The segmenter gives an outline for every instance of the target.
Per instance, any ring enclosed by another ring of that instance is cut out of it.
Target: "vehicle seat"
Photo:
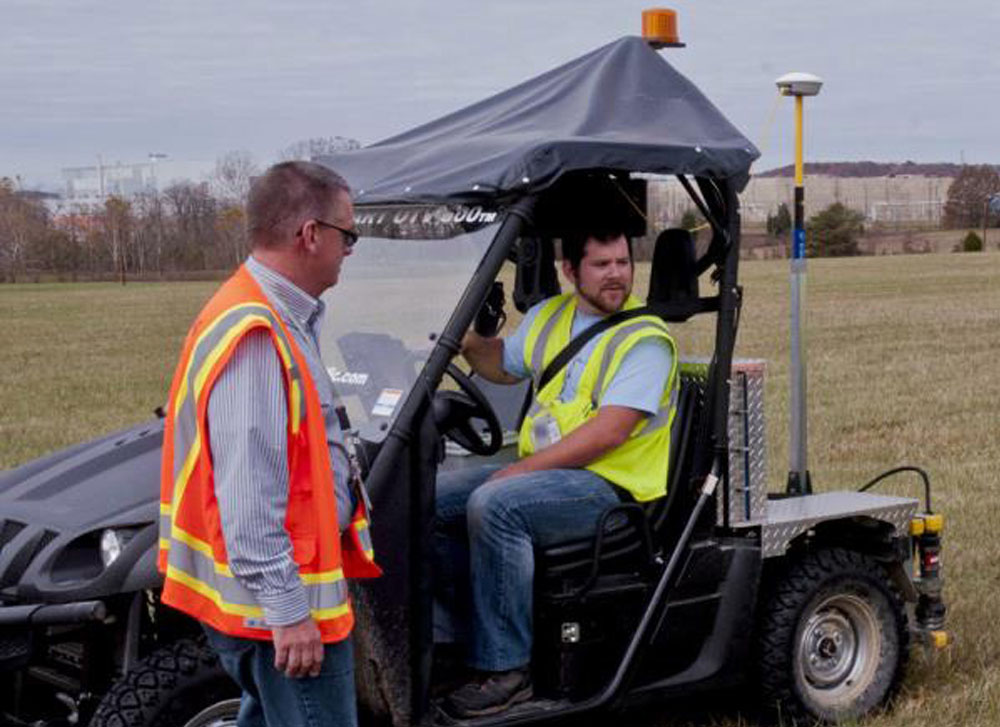
[[[597,535],[535,549],[537,588],[543,592],[564,592],[568,589],[585,590],[598,575],[608,573],[640,573],[653,567],[652,556],[670,547],[675,536],[668,524],[678,519],[670,515],[684,509],[681,503],[690,501],[689,483],[692,460],[692,446],[703,397],[702,381],[684,376],[681,380],[677,409],[671,433],[671,457],[666,495],[646,503],[625,503],[608,509],[602,517],[600,543],[597,543]],[[599,562],[595,562],[595,548],[600,551]]]
[[[650,281],[647,302],[650,306],[659,303],[694,303],[699,297],[699,287],[697,271],[697,260],[693,236],[690,231],[679,228],[668,228],[660,233],[655,243],[650,275]],[[675,322],[686,320],[690,315],[675,314],[666,316],[666,320]]]
[[[671,455],[666,496],[646,503],[624,503],[605,511],[595,536],[536,549],[536,589],[541,593],[585,592],[601,573],[638,573],[654,567],[653,558],[659,552],[669,550],[676,535],[674,525],[685,510],[684,503],[690,501],[690,474],[693,461],[693,442],[704,397],[704,381],[683,373],[680,380],[677,410],[671,432]],[[667,229],[658,236],[654,252],[647,303],[652,306],[658,303],[672,303],[670,310],[675,312],[684,307],[672,304],[694,303],[699,297],[693,237],[687,230]],[[691,315],[677,314],[664,317],[669,321],[685,320]]]

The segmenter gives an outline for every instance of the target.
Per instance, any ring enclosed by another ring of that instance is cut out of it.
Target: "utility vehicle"
[[[901,679],[912,639],[941,643],[944,613],[937,575],[940,517],[931,514],[929,484],[923,501],[851,489],[788,492],[768,487],[764,463],[763,364],[733,359],[741,307],[739,193],[758,152],[697,89],[641,38],[624,38],[489,99],[369,148],[321,160],[352,182],[362,238],[330,298],[323,354],[363,445],[373,512],[372,534],[384,578],[351,585],[360,621],[356,633],[359,698],[365,722],[405,726],[447,721],[434,701],[444,679],[433,645],[431,540],[436,473],[516,456],[510,441],[530,390],[495,386],[465,374],[453,362],[460,340],[488,299],[497,302],[497,280],[506,280],[511,313],[558,292],[556,241],[595,205],[619,214],[635,237],[652,230],[645,220],[647,175],[673,175],[711,226],[708,243],[697,247],[684,229],[663,232],[653,253],[648,309],[676,326],[695,316],[714,316],[715,344],[709,351],[687,351],[672,441],[668,495],[649,504],[623,503],[606,512],[596,538],[540,549],[536,554],[534,699],[501,714],[468,722],[482,726],[536,723],[646,701],[748,683],[786,722],[854,719],[887,703]],[[181,725],[199,727],[233,721],[237,694],[190,620],[160,604],[156,569],[158,469],[163,425],[157,420],[49,456],[0,475],[0,708],[9,724]]]

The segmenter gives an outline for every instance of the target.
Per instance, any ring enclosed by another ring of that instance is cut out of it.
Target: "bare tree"
[[[18,275],[25,272],[28,252],[43,238],[48,237],[49,227],[48,215],[42,203],[24,197],[16,191],[14,183],[8,178],[0,178],[0,278],[8,278],[15,282]]]
[[[72,204],[64,209],[57,217],[58,227],[68,235],[70,243],[76,250],[75,256],[76,264],[72,269],[74,273],[82,269],[92,273],[99,268],[101,261],[100,249],[102,244],[100,231],[101,215],[88,205]]]
[[[215,221],[218,203],[210,194],[207,185],[184,182],[172,185],[165,190],[163,195],[173,222],[173,247],[178,266],[182,269],[207,269],[217,256],[213,254],[217,244]]]
[[[278,158],[283,161],[304,160],[311,160],[316,157],[325,155],[334,154],[361,148],[360,142],[356,139],[339,136],[315,137],[295,142],[278,152]]]
[[[945,209],[945,225],[953,228],[986,226],[989,198],[1000,191],[1000,176],[994,168],[988,165],[965,166],[949,187]]]
[[[111,196],[105,201],[102,219],[105,241],[108,246],[112,261],[113,269],[118,273],[122,284],[126,283],[127,253],[132,232],[133,222],[131,206],[129,202],[117,196]]]
[[[236,205],[229,205],[220,209],[216,217],[216,229],[221,249],[227,251],[230,261],[235,265],[239,265],[247,255],[249,250],[246,240],[245,227],[246,219],[244,207]]]
[[[133,200],[133,207],[135,211],[135,229],[134,238],[138,273],[142,274],[149,269],[162,273],[165,248],[168,236],[168,221],[164,206],[163,197],[154,191],[148,190],[137,195]]]
[[[259,170],[251,154],[243,150],[228,152],[218,158],[212,175],[211,182],[213,189],[218,197],[227,202],[243,205],[246,199],[252,179],[259,174]]]

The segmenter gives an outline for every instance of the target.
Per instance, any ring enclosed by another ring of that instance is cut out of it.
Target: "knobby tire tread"
[[[829,720],[809,710],[798,693],[793,670],[793,652],[798,624],[804,610],[818,591],[838,579],[857,579],[882,591],[887,598],[898,641],[898,653],[895,667],[884,695],[869,709],[874,709],[890,700],[898,690],[905,672],[909,656],[909,633],[904,603],[901,595],[882,566],[870,556],[843,548],[829,548],[810,553],[792,562],[780,573],[771,578],[771,595],[764,607],[757,630],[755,662],[762,707],[782,724],[813,724]],[[881,664],[869,690],[874,687],[889,665]]]
[[[138,662],[136,666],[115,683],[101,701],[90,723],[91,727],[177,727],[211,704],[222,699],[239,696],[239,689],[224,672],[214,652],[205,644],[189,639],[181,639],[153,652]],[[184,693],[189,693],[188,698],[178,698]]]

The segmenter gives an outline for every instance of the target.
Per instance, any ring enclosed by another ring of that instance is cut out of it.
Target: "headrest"
[[[688,230],[677,228],[669,228],[660,233],[655,243],[647,304],[683,302],[699,299],[699,291],[695,247],[693,237]]]

